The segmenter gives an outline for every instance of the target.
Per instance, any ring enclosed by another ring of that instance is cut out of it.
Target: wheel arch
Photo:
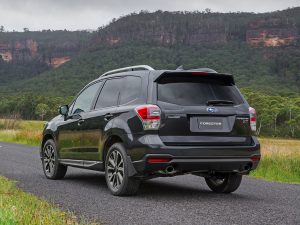
[[[113,134],[109,136],[106,140],[103,146],[102,157],[102,161],[105,162],[106,156],[109,149],[113,144],[118,143],[124,143],[124,142],[123,138],[119,135],[115,134]]]
[[[51,140],[55,141],[54,135],[52,133],[48,132],[44,134],[42,140],[40,148],[40,155],[42,158],[42,150],[44,146],[44,145],[48,140],[53,139]]]

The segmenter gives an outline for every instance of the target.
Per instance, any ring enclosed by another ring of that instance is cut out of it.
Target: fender
[[[104,130],[105,132],[104,139],[99,142],[105,143],[101,147],[101,158],[103,162],[104,160],[105,154],[108,149],[106,149],[106,145],[114,138],[116,138],[122,141],[126,150],[127,154],[128,154],[127,149],[128,145],[133,138],[133,136],[131,133],[127,133],[130,129],[127,124],[123,121],[117,118],[111,121],[113,121],[112,126],[108,127],[106,126]],[[128,155],[128,170],[129,176],[133,176],[138,173],[137,172],[134,167],[130,156]]]
[[[42,152],[43,146],[46,141],[46,140],[53,139],[55,143],[56,141],[56,136],[54,132],[52,130],[48,129],[45,128],[43,132],[42,139],[40,143],[40,157],[42,157]]]

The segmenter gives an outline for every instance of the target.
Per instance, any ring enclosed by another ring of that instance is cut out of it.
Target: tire
[[[47,178],[50,179],[56,180],[57,179],[62,179],[65,175],[67,171],[67,166],[60,164],[58,160],[58,155],[56,146],[55,142],[51,139],[47,140],[43,147],[42,152],[42,164],[44,173]]]
[[[214,192],[219,193],[230,193],[236,191],[240,185],[242,180],[242,176],[243,175],[227,173],[229,174],[225,174],[221,177],[215,177],[205,178],[205,180],[210,189]]]
[[[115,143],[110,147],[106,156],[105,165],[105,176],[107,185],[110,191],[113,195],[118,196],[132,195],[136,194],[138,190],[140,185],[140,181],[129,176],[128,163],[128,157],[125,149],[122,143]]]

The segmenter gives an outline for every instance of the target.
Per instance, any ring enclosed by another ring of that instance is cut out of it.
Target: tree
[[[50,109],[49,106],[43,103],[41,103],[36,106],[36,110],[35,111],[36,115],[40,116],[41,120],[45,119],[44,118],[44,117]]]
[[[293,100],[289,99],[289,101],[287,101],[288,118],[289,119],[285,121],[288,126],[291,133],[291,137],[293,137],[294,139],[296,128],[299,125],[300,121],[300,107],[297,106]]]
[[[0,27],[0,32],[4,32],[4,26],[2,24]]]
[[[23,28],[24,32],[29,32],[29,29],[27,28]]]
[[[205,13],[209,14],[210,13],[213,11],[209,8],[206,8],[205,11]]]

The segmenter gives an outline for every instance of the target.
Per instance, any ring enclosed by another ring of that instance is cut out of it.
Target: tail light
[[[255,132],[256,130],[256,110],[254,108],[250,107],[249,108],[250,120],[250,124],[251,130]]]
[[[161,116],[161,111],[159,107],[155,105],[143,105],[136,107],[135,110],[141,121],[143,125],[144,130],[158,130],[160,126]]]

